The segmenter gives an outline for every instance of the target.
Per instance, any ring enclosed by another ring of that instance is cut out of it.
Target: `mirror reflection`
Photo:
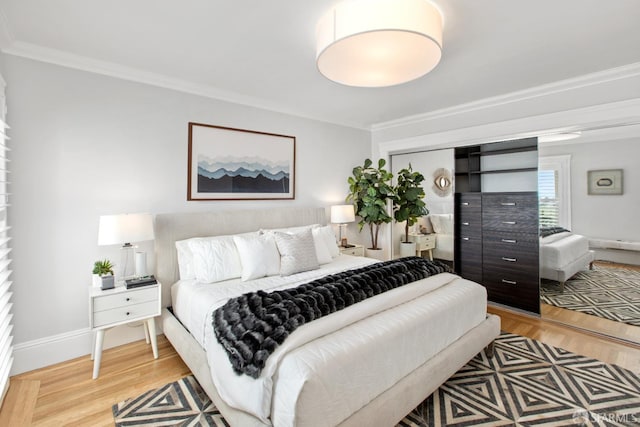
[[[546,141],[541,137],[538,147],[539,164],[538,171],[539,220],[542,233],[540,239],[540,308],[542,317],[640,344],[640,226],[637,219],[640,200],[640,125],[628,125],[605,129],[585,130],[576,134],[579,138],[561,141]],[[430,213],[412,232],[417,236],[433,236],[435,241],[426,244],[431,250],[420,254],[453,262],[453,224],[455,180],[456,167],[453,148],[395,155],[391,156],[393,174],[410,164],[425,176],[426,203]],[[399,255],[401,228],[397,223],[392,230],[394,255]]]
[[[640,226],[636,223],[640,196],[638,161],[640,154],[640,127],[636,125],[582,132],[580,138],[569,141],[539,142],[539,195],[540,223],[549,233],[541,236],[541,312],[543,317],[619,338],[640,343]],[[611,180],[611,185],[602,185],[598,192],[599,183]]]

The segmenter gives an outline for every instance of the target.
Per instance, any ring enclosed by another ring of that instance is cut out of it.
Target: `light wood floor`
[[[111,405],[185,376],[189,371],[165,337],[158,336],[159,359],[154,360],[149,347],[144,340],[104,351],[100,375],[97,380],[92,380],[92,360],[87,356],[12,377],[10,388],[0,413],[0,426],[113,426]],[[608,339],[572,329],[557,323],[496,307],[489,307],[489,311],[501,316],[503,330],[543,341],[552,345],[625,367],[640,374],[640,347],[625,345]]]

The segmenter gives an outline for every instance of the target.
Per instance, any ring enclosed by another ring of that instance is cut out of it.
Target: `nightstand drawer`
[[[157,300],[127,306],[114,308],[108,310],[93,312],[93,327],[95,328],[107,325],[155,316],[159,315],[158,302]]]
[[[147,288],[125,292],[121,292],[109,295],[95,297],[93,301],[93,311],[96,312],[113,309],[119,307],[125,307],[146,302],[157,302],[158,298],[158,291],[157,286],[150,286]]]
[[[364,247],[359,245],[351,248],[340,248],[340,253],[342,254],[356,256],[364,256]]]
[[[436,238],[435,234],[423,235],[415,235],[409,234],[409,242],[416,242],[416,251],[421,251],[430,249],[434,249],[436,244]]]

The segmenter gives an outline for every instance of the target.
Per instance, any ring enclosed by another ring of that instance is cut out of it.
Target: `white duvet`
[[[561,232],[540,239],[540,265],[550,269],[561,269],[582,256],[589,251],[589,240],[584,236],[567,232]]]
[[[309,323],[295,330],[270,357],[260,377],[256,379],[234,373],[224,350],[215,339],[210,319],[212,312],[229,298],[265,286],[272,290],[290,287],[313,279],[294,276],[325,274],[374,262],[365,258],[341,256],[321,270],[283,278],[267,278],[252,282],[204,285],[193,282],[178,282],[172,290],[176,314],[206,349],[213,380],[220,395],[229,405],[252,414],[265,422],[279,426],[336,425],[484,320],[486,316],[486,293],[484,287],[451,274],[444,273],[403,286]],[[301,419],[299,414],[305,414],[306,419]]]

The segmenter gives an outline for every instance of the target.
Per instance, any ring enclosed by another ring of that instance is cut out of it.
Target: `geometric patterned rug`
[[[579,271],[573,278],[567,281],[562,292],[557,282],[543,280],[541,284],[541,301],[547,304],[633,325],[640,326],[640,271],[619,267],[606,267],[599,265],[594,265],[594,270]]]
[[[543,426],[608,425],[621,426],[640,425],[640,377],[625,369],[572,353],[518,335],[503,333],[496,340],[494,358],[487,358],[483,351],[461,369],[397,425],[402,427],[429,426]],[[229,426],[193,378],[189,376],[178,381],[113,406],[113,410],[116,426],[164,426],[173,425],[196,426]]]

